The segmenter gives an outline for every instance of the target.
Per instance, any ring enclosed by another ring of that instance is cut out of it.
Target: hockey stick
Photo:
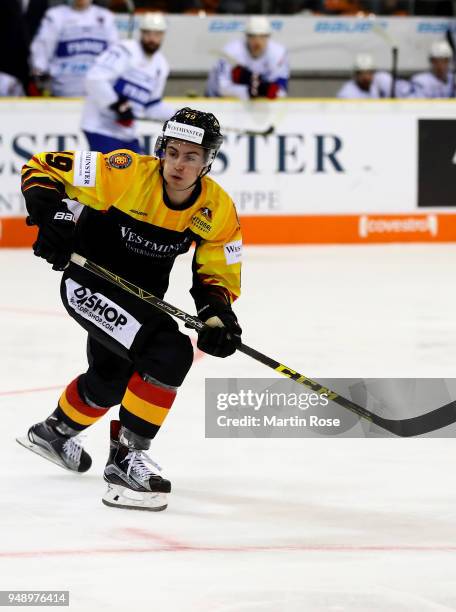
[[[274,133],[275,129],[274,125],[271,125],[263,130],[259,130],[238,128],[232,127],[222,126],[221,128],[222,132],[225,132],[237,134],[249,136],[261,136],[265,137],[270,135]],[[162,124],[163,122],[158,120],[143,118],[138,118],[137,121],[142,121]]]
[[[398,436],[407,437],[421,435],[441,428],[456,422],[456,400],[430,412],[419,416],[401,420],[387,419],[379,416],[311,379],[246,345],[240,342],[236,349],[288,378],[311,389],[318,394],[327,396],[330,400],[371,422]],[[85,269],[132,294],[161,311],[185,322],[186,326],[200,331],[205,325],[201,320],[160,299],[117,275],[77,254],[73,253],[70,258],[73,263]]]
[[[392,54],[392,64],[391,73],[392,77],[390,97],[392,98],[396,98],[396,84],[397,80],[398,58],[398,48],[395,46],[391,48]]]
[[[132,39],[133,37],[134,30],[135,26],[134,16],[135,12],[135,7],[134,0],[124,0],[124,3],[126,8],[129,15],[128,28],[127,35],[128,39]]]
[[[398,56],[399,52],[398,47],[396,43],[380,24],[375,23],[372,29],[372,31],[380,37],[387,43],[391,50],[391,77],[392,77],[390,93],[390,98],[396,98],[396,87],[398,68]]]
[[[452,33],[450,29],[446,29],[446,39],[451,48],[453,56],[453,77],[451,91],[451,98],[455,98],[455,94],[456,66],[456,50],[454,41]]]
[[[269,127],[263,130],[258,130],[246,129],[230,127],[221,127],[222,131],[237,134],[249,136],[261,136],[265,137],[270,135],[274,133],[275,129],[274,125],[270,125]]]

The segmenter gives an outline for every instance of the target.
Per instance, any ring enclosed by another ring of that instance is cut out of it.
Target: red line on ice
[[[29,309],[13,307],[0,307],[0,312],[10,312],[16,314],[36,315],[49,316],[67,316],[67,313],[64,311],[52,311],[36,309]]]
[[[124,528],[119,532],[126,534],[128,538],[132,537],[137,537],[142,540],[151,540],[157,542],[167,549],[180,550],[189,550],[187,545],[169,537],[138,528]]]
[[[41,392],[45,391],[64,390],[66,384],[59,385],[46,387],[45,387],[15,390],[0,391],[0,396],[16,395],[30,393]]]
[[[20,551],[6,551],[0,552],[0,558],[22,558],[97,555],[153,553],[182,552],[206,553],[204,552],[221,553],[293,552],[340,553],[403,552],[456,553],[456,546],[393,546],[357,546],[353,545],[325,546],[298,545],[232,546],[201,546],[179,543],[171,544],[172,540],[168,545],[164,541],[162,546],[102,548]]]
[[[35,388],[23,389],[10,390],[0,391],[0,397],[5,396],[9,396],[23,394],[49,391],[62,390],[66,387],[66,384],[62,384],[60,385],[56,385],[44,387]],[[195,350],[194,355],[194,362],[204,357],[205,353],[196,348],[196,341],[191,337],[192,344]]]

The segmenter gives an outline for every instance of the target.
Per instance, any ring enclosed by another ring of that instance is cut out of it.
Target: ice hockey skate
[[[167,495],[171,490],[171,483],[160,475],[161,468],[149,458],[145,451],[148,447],[149,440],[137,436],[120,425],[120,421],[111,421],[110,453],[104,472],[104,479],[108,484],[108,488],[102,500],[105,505],[115,507],[154,511],[161,511],[167,509]]]
[[[68,435],[65,429],[65,424],[57,422],[53,417],[49,417],[46,421],[41,422],[34,425],[29,429],[27,435],[21,438],[17,438],[17,442],[28,449],[61,467],[71,471],[80,472],[85,472],[91,467],[92,461],[90,456],[83,448],[80,441],[75,436]]]

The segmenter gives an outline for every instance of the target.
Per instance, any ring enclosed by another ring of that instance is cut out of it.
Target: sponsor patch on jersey
[[[129,154],[125,153],[117,153],[110,156],[108,160],[111,167],[118,169],[125,169],[130,166],[132,162],[132,158]]]
[[[96,182],[97,156],[97,152],[91,151],[76,151],[74,157],[74,164],[73,185],[83,187],[94,187]]]
[[[100,293],[94,292],[69,278],[65,280],[66,288],[66,294],[70,307],[82,317],[91,322],[128,349],[130,348],[136,335],[141,327],[141,324],[132,315],[115,303]]]
[[[242,240],[238,240],[225,244],[224,246],[225,260],[228,265],[235,264],[241,262],[242,258]]]
[[[195,126],[189,125],[174,121],[168,121],[165,129],[164,136],[188,141],[193,142],[199,144],[202,142],[204,135],[204,129]]]
[[[193,225],[198,229],[202,231],[207,233],[211,231],[212,227],[211,224],[208,223],[202,219],[195,215],[192,218],[192,225]]]

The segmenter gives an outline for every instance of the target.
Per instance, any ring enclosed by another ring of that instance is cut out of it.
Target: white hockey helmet
[[[450,59],[453,55],[451,47],[447,41],[441,40],[443,41],[437,41],[433,43],[430,48],[429,57],[432,59],[436,58],[446,59]]]
[[[248,35],[270,35],[272,31],[270,22],[269,22],[268,18],[262,15],[258,15],[249,17],[246,25],[245,32]]]
[[[372,55],[368,53],[360,53],[356,55],[353,67],[355,71],[371,71],[375,70],[375,64],[374,59]]]
[[[156,12],[147,12],[139,16],[139,29],[142,30],[165,32],[167,28],[166,21],[162,13]]]

